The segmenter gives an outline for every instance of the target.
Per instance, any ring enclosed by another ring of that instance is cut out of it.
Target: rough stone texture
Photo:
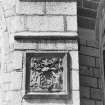
[[[9,17],[17,15],[16,14],[15,8],[14,7],[6,10],[5,11],[5,15],[4,13],[5,17]]]
[[[81,54],[80,57],[80,63],[81,65],[85,65],[95,67],[95,58],[93,57]]]
[[[79,65],[78,61],[79,63],[78,51],[71,51],[70,54],[71,60],[70,64],[72,69],[77,70],[79,70]]]
[[[13,65],[14,69],[22,69],[22,59],[23,55],[22,52],[18,51],[15,51],[13,54],[12,61],[13,59]]]
[[[26,28],[31,31],[64,31],[64,26],[63,22],[64,24],[63,17],[61,16],[27,16],[26,19],[27,17],[27,21]]]
[[[77,10],[75,9],[76,7],[76,3],[75,2],[69,3],[71,2],[46,2],[46,14],[57,14],[70,15],[76,15],[77,14]]]
[[[80,71],[74,71],[76,70],[72,71],[71,70],[72,77],[72,81],[71,79],[72,83],[72,89],[75,90],[79,90],[79,84],[78,79],[79,81],[79,74],[78,76],[79,72]]]
[[[82,98],[90,98],[90,88],[88,87],[81,86],[80,89],[80,93]]]
[[[100,56],[99,47],[99,43],[96,41],[95,36],[95,31],[93,30],[83,28],[79,28],[80,42],[80,57],[79,55],[80,59],[80,84],[81,88],[80,89],[81,101],[81,105],[103,105],[103,102],[101,101],[103,96],[102,91],[102,84],[103,86],[102,80],[102,76],[100,68],[100,62],[99,58]]]
[[[77,17],[75,16],[67,16],[67,31],[76,31],[77,29]]]
[[[1,0],[2,2],[1,3],[4,10],[7,10],[14,7],[16,5],[16,1],[18,0],[7,0],[9,1],[5,0]]]
[[[16,13],[19,14],[25,14],[29,15],[36,14],[44,14],[44,10],[45,4],[44,2],[19,2],[15,5],[17,5],[16,8]]]
[[[72,65],[69,72],[71,80],[70,83],[72,87],[72,93],[70,99],[70,105],[79,105],[80,103],[79,88],[79,74],[78,45],[78,41],[76,40],[69,41],[68,39],[63,39],[60,41],[61,39],[57,40],[56,39],[52,41],[52,39],[49,41],[44,42],[40,40],[35,42],[35,37],[30,39],[28,37],[26,40],[24,36],[22,40],[18,39],[15,39],[14,36],[15,35],[21,32],[31,33],[35,33],[36,32],[40,34],[40,32],[58,32],[62,34],[64,33],[73,33],[72,37],[77,37],[77,14],[76,1],[64,2],[26,2],[18,0],[11,0],[5,1],[7,0],[1,1],[3,12],[4,18],[2,18],[6,21],[3,21],[0,16],[0,18],[2,23],[5,23],[6,26],[2,28],[7,32],[4,37],[5,41],[4,44],[7,44],[5,51],[6,52],[2,71],[3,71],[3,75],[2,73],[0,79],[4,81],[0,81],[0,88],[2,88],[2,94],[5,94],[0,101],[0,103],[2,99],[2,105],[35,105],[33,104],[40,105],[54,105],[52,104],[59,105],[66,105],[66,103],[63,99],[62,103],[54,103],[50,102],[49,104],[46,100],[46,103],[38,103],[35,101],[30,101],[26,100],[22,97],[20,96],[23,96],[23,92],[25,92],[25,73],[24,75],[26,69],[25,68],[25,53],[28,51],[33,51],[46,50],[46,51],[50,50],[62,51],[66,50],[66,51],[70,52],[71,57],[72,61]],[[1,25],[4,26],[4,24]],[[73,34],[76,33],[76,35]],[[64,36],[66,35],[61,35]],[[71,38],[71,34],[70,35]]]
[[[10,89],[13,90],[21,90],[22,84],[22,73],[20,72],[12,72],[11,75],[11,80],[12,78],[11,83]]]
[[[6,95],[4,100],[5,102],[9,102],[10,105],[21,105],[21,100],[22,96],[21,98],[21,92],[16,91],[18,92],[12,91],[8,91],[10,92],[6,92]],[[13,100],[14,100],[14,101],[13,102]]]
[[[59,40],[55,41],[57,40],[52,41],[48,40],[49,41],[45,41],[41,40],[43,41],[39,41],[32,43],[30,42],[32,41],[25,43],[27,42],[24,43],[16,41],[14,45],[14,49],[20,50],[29,49],[40,49],[44,50],[42,49],[50,50],[54,49],[55,50],[65,50],[63,49],[68,50],[78,50],[78,43],[76,41],[64,40]],[[60,43],[57,43],[58,42]]]
[[[94,39],[95,41],[95,34],[94,30],[93,30],[82,28],[79,27],[78,31],[80,36],[79,37],[84,40],[88,40],[89,43],[91,40],[91,44],[94,44],[93,41]],[[95,45],[96,45],[97,44],[95,44]]]
[[[103,102],[101,101],[96,101],[96,105],[103,105]]]
[[[84,99],[86,98],[82,99],[81,100],[81,105],[95,105],[95,101],[94,100]]]
[[[83,86],[88,86],[92,87],[97,88],[97,79],[92,77],[84,76],[80,76],[80,84]]]
[[[24,30],[24,17],[22,16],[14,16],[12,17],[8,17],[6,20],[9,33],[12,33],[22,31]]]
[[[80,52],[83,54],[91,56],[99,57],[99,50],[91,47],[87,47],[81,46],[80,48]]]
[[[100,89],[96,89],[92,88],[91,91],[91,98],[94,99],[98,100],[102,100],[102,91]]]

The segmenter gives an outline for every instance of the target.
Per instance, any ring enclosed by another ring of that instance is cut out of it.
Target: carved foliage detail
[[[63,59],[60,57],[31,57],[30,68],[30,91],[34,92],[35,90],[35,92],[39,91],[44,92],[61,92],[63,88],[63,69],[64,71],[63,64]]]

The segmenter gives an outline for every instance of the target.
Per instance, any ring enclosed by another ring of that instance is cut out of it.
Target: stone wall
[[[100,55],[99,44],[97,40],[95,38],[95,34],[94,30],[87,29],[81,28],[79,28],[80,42],[80,55],[79,53],[80,61],[80,91],[81,101],[81,105],[103,105],[103,91],[102,87],[103,89],[102,78],[103,72],[101,71],[100,64]]]
[[[73,40],[61,39],[55,41],[49,40],[33,40],[33,38],[39,37],[37,36],[43,37],[44,35],[48,36],[53,35],[58,36],[69,37],[67,36],[74,37],[78,38],[77,29],[77,14],[76,1],[66,2],[21,2],[18,0],[5,0],[1,1],[0,9],[1,14],[1,32],[3,40],[2,49],[3,47],[2,58],[2,65],[0,77],[0,93],[1,95],[0,100],[0,104],[5,105],[35,105],[33,104],[42,105],[53,105],[52,101],[48,103],[44,101],[44,102],[40,103],[39,104],[40,100],[34,101],[36,100],[26,100],[23,98],[25,90],[24,71],[25,62],[24,61],[25,57],[25,53],[28,51],[51,50],[64,50],[68,51],[71,57],[71,59],[72,65],[70,70],[71,78],[71,83],[70,81],[71,87],[71,92],[70,105],[79,105],[79,100],[80,102],[79,95],[79,73],[78,52],[78,42],[77,40]],[[61,105],[61,104],[65,105],[65,102],[59,103],[54,102],[57,105]]]

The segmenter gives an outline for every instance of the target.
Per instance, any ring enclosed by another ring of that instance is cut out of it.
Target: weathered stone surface
[[[93,68],[85,66],[80,66],[80,74],[88,76],[93,76]]]
[[[92,88],[91,91],[91,98],[99,100],[102,100],[103,95],[102,97],[102,91],[103,90],[99,89]]]
[[[98,58],[96,58],[96,67],[100,67],[100,59]]]
[[[95,57],[86,56],[81,54],[80,55],[80,60],[79,60],[81,65],[85,65],[93,67],[95,67]]]
[[[21,105],[21,99],[22,101],[21,97],[22,99],[21,94],[20,92],[10,91],[8,92],[6,92],[6,96],[4,100],[9,102],[10,105]]]
[[[77,16],[67,16],[67,31],[77,31]]]
[[[16,41],[14,45],[14,49],[18,49],[19,51],[19,49],[23,50],[26,49],[30,49],[43,50],[43,49],[46,50],[78,50],[78,45],[77,41],[73,41],[67,40],[63,41],[65,40],[56,40],[58,41],[54,40],[54,41],[49,40],[47,41],[44,40],[36,42],[32,43],[34,42],[30,43],[32,42],[27,42],[27,43],[23,41],[24,42],[20,42]]]
[[[10,17],[6,18],[6,19],[8,30],[11,34],[12,33],[22,31],[24,31],[24,17],[22,16],[12,16],[14,17]]]
[[[71,70],[72,80],[71,78],[72,84],[72,90],[79,90],[79,71],[74,71],[76,70],[72,71]]]
[[[9,17],[17,15],[16,14],[16,10],[14,6],[13,8],[12,8],[5,10],[4,15],[6,16],[4,17]]]
[[[81,99],[81,105],[95,105],[95,100],[86,99],[84,98],[85,99]]]
[[[16,69],[22,69],[22,61],[23,53],[19,51],[15,51],[13,54],[12,58],[13,64],[13,68]]]
[[[89,47],[80,46],[80,53],[91,56],[99,57],[99,50],[95,48]]]
[[[4,10],[6,10],[12,8],[16,5],[16,0],[0,0],[3,2],[1,2]]]
[[[80,82],[81,86],[84,86],[95,87],[96,89],[97,85],[97,79],[92,77],[84,76],[81,75],[80,78]]]
[[[98,49],[99,47],[99,42],[97,41],[87,41],[87,46],[89,47],[93,47]]]
[[[3,37],[2,42],[3,43],[1,47],[2,47],[2,49],[4,52],[4,54],[8,54],[10,50],[9,47],[9,37],[8,32],[4,32],[3,35],[2,39]]]
[[[89,44],[90,46],[94,43],[95,37],[95,31],[90,29],[80,28],[81,27],[78,28],[79,36],[81,39],[79,40],[83,39],[83,41],[86,40],[89,42],[92,42]],[[80,22],[82,22],[82,18],[81,21]],[[81,24],[82,24],[83,23],[81,23]]]
[[[46,2],[46,13],[49,14],[56,14],[61,15],[59,14],[64,15],[76,15],[77,13],[76,3],[74,2],[70,3],[72,2]]]
[[[103,101],[96,101],[96,105],[103,105]]]
[[[22,83],[22,72],[12,72],[11,75],[11,80],[12,78],[11,83],[10,90],[20,90],[22,86],[21,87]]]
[[[79,70],[79,60],[78,51],[70,51],[70,57],[71,57],[70,61],[70,65],[72,69]]]
[[[27,21],[26,28],[31,31],[64,31],[63,16],[27,16]]]
[[[79,91],[72,91],[72,95],[73,105],[80,105],[80,95]]]
[[[44,14],[44,10],[45,2],[18,2],[16,5],[16,13],[19,14],[25,14],[29,15],[38,14]]]
[[[81,86],[80,89],[80,95],[83,99],[83,96],[85,98],[89,98],[90,96],[90,88],[89,87],[85,87]]]

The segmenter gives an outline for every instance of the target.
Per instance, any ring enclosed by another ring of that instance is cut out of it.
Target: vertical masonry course
[[[102,90],[102,82],[101,75],[100,66],[99,55],[99,51],[98,47],[99,49],[98,45],[99,46],[97,42],[96,41],[84,40],[81,39],[80,42],[81,40],[80,49],[80,87],[81,85],[80,91],[81,95],[80,93],[81,97],[81,105],[103,105],[102,99],[103,95]]]

